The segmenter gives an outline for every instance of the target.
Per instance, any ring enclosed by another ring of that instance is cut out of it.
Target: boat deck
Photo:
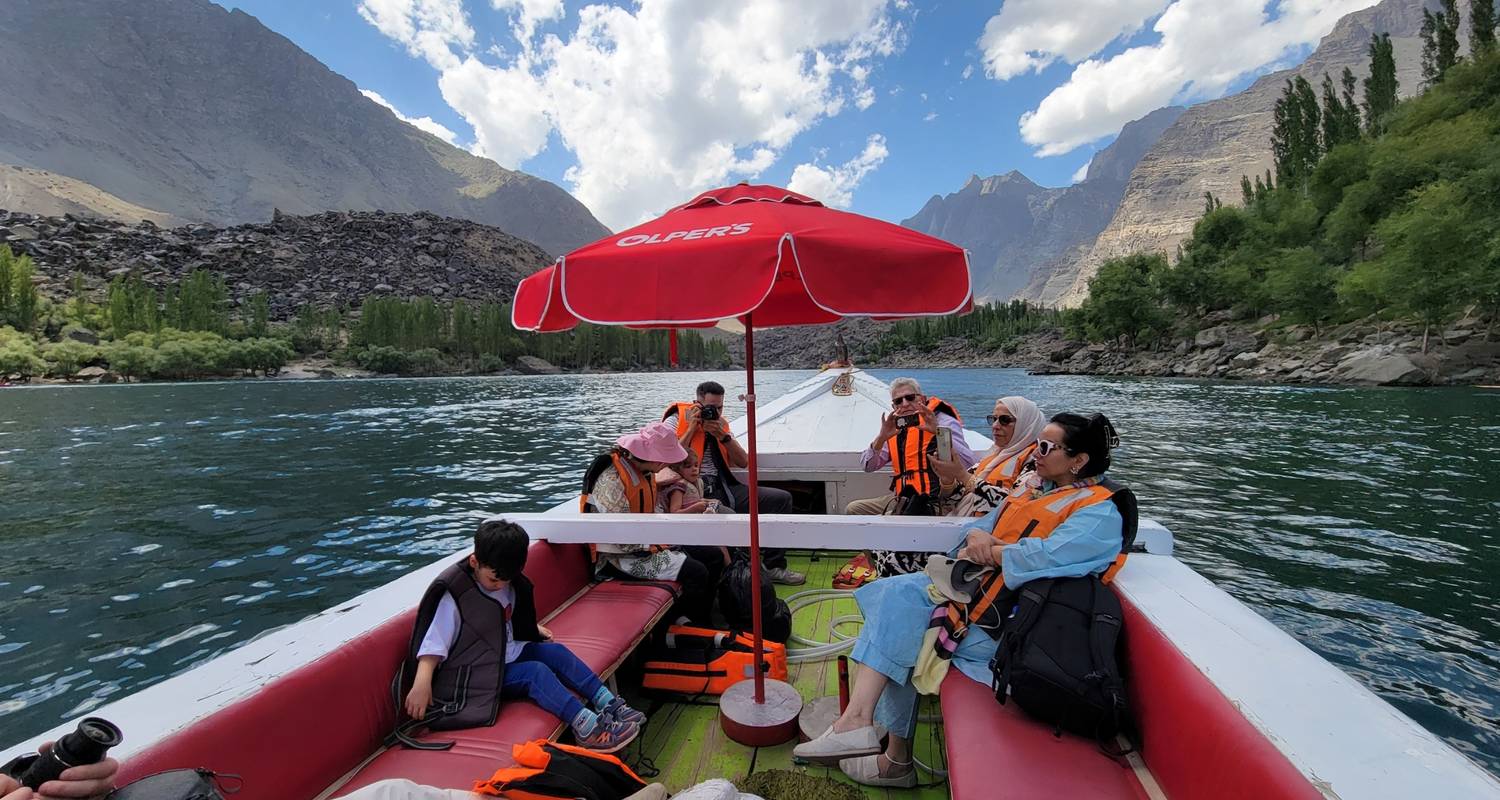
[[[639,764],[642,757],[650,760],[661,773],[653,779],[676,791],[716,777],[737,781],[754,772],[773,769],[797,769],[855,785],[836,768],[793,765],[791,743],[769,748],[749,748],[729,740],[719,726],[716,697],[706,697],[695,703],[636,696],[651,720],[641,738],[625,754],[628,763]],[[853,553],[790,553],[790,567],[808,574],[805,586],[776,586],[777,594],[784,599],[808,589],[828,588],[832,577]],[[837,695],[837,658],[789,665],[790,680],[807,703],[822,695]],[[829,622],[836,617],[858,612],[852,597],[821,602],[794,615],[794,632],[817,641],[830,641]],[[941,724],[920,721],[914,743],[917,760],[942,770],[944,761]],[[940,779],[919,769],[920,788],[894,790],[860,787],[870,798],[949,798],[947,787]],[[937,698],[922,698],[919,713],[924,717],[936,717],[938,710]],[[840,630],[852,636],[859,627],[847,624]]]

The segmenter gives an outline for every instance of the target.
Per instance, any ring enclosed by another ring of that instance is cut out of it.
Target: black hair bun
[[[1096,436],[1103,441],[1107,449],[1113,449],[1118,447],[1120,443],[1119,435],[1110,420],[1103,413],[1093,413],[1088,419],[1088,430],[1091,438]]]

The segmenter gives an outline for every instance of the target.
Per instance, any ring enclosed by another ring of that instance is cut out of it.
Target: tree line
[[[943,340],[952,337],[963,338],[979,348],[1014,352],[1021,337],[1044,329],[1058,327],[1062,315],[1056,310],[1031,304],[1023,300],[1014,300],[1006,303],[976,305],[969,314],[940,317],[922,317],[893,323],[872,343],[865,347],[864,356],[878,360],[892,353],[912,348],[929,353]]]
[[[1207,312],[1227,310],[1249,319],[1268,314],[1315,327],[1373,316],[1418,322],[1431,330],[1462,314],[1500,317],[1500,239],[1493,222],[1500,214],[1500,55],[1496,52],[1493,2],[1470,3],[1472,55],[1463,57],[1454,42],[1462,19],[1453,0],[1445,0],[1442,11],[1427,13],[1423,36],[1427,85],[1420,95],[1398,103],[1395,65],[1389,35],[1376,35],[1370,43],[1371,70],[1356,104],[1354,76],[1346,70],[1337,81],[1326,75],[1319,93],[1302,77],[1289,81],[1273,112],[1273,169],[1265,175],[1241,179],[1241,206],[1226,206],[1220,198],[1206,194],[1204,212],[1172,265],[1164,254],[1138,254],[1105,262],[1090,283],[1089,299],[1064,317],[1070,332],[1096,340],[1149,345],[1195,329]]]

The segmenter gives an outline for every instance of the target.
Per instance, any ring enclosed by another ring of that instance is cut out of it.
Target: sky
[[[559,184],[615,231],[640,223],[710,188],[743,180],[785,186],[837,207],[897,222],[915,214],[931,196],[957,192],[969,178],[1018,170],[1044,186],[1064,186],[1082,179],[1092,154],[1109,143],[1124,124],[1165,105],[1200,102],[1240,90],[1261,74],[1298,63],[1344,14],[1373,5],[1377,0],[774,0],[301,0],[216,0],[255,16],[407,121],[474,153]]]

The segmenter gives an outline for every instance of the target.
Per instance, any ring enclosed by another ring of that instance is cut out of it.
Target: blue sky
[[[1172,101],[1191,102],[1238,90],[1260,73],[1298,61],[1341,15],[1375,0],[1076,0],[1066,6],[1046,0],[922,2],[918,0],[816,0],[816,11],[804,0],[643,0],[608,9],[568,0],[221,0],[221,5],[246,11],[409,119],[425,118],[451,133],[457,145],[555,182],[585,202],[606,225],[621,229],[713,185],[743,179],[789,186],[861,213],[896,221],[912,215],[933,195],[958,191],[970,174],[989,175],[1017,169],[1044,186],[1067,185],[1124,123]]]

